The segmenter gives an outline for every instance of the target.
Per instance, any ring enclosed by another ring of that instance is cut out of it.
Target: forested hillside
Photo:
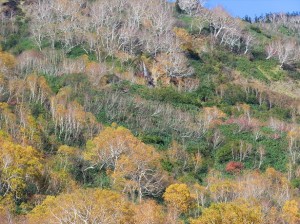
[[[269,14],[255,18],[234,18],[221,7],[208,10],[197,0],[179,0],[175,3],[158,0],[0,0],[0,223],[60,224],[175,224],[179,223],[194,224],[300,224],[300,14],[296,12],[288,14]]]

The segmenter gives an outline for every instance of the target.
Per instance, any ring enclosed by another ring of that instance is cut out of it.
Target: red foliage
[[[239,162],[231,161],[226,165],[226,172],[233,173],[237,173],[241,171],[244,167],[243,163]]]

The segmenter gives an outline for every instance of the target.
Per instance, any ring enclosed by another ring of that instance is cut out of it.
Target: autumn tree
[[[70,97],[72,93],[72,89],[68,87],[64,87],[66,88],[61,88],[57,95],[50,98],[50,110],[54,124],[54,128],[55,134],[61,139],[68,143],[72,140],[79,140],[91,138],[99,130],[100,126],[93,114],[85,111],[83,107],[76,101],[70,101]],[[82,136],[84,138],[78,138]]]
[[[100,168],[114,169],[119,160],[121,155],[128,152],[133,145],[132,140],[134,137],[128,129],[121,127],[117,127],[114,123],[111,127],[107,127],[97,136],[91,141],[87,142],[87,149],[85,153],[85,158],[89,160],[94,164],[100,164]]]
[[[265,172],[264,176],[266,181],[267,185],[266,187],[271,190],[266,190],[267,194],[266,196],[273,199],[273,200],[277,201],[278,205],[283,206],[284,206],[285,202],[289,200],[290,198],[291,191],[291,187],[289,182],[286,176],[282,173],[278,171],[273,168],[268,168]],[[272,191],[272,193],[270,192],[268,191]]]
[[[113,126],[105,128],[100,134],[87,144],[87,149],[84,157],[92,162],[91,169],[96,165],[100,166],[100,169],[111,170],[109,173],[113,179],[114,187],[128,193],[134,201],[136,194],[140,202],[144,195],[157,196],[161,194],[165,183],[165,176],[162,172],[159,165],[160,155],[156,152],[154,148],[143,143],[138,139],[127,129],[123,127],[117,127],[114,123]]]
[[[290,224],[295,224],[300,222],[300,218],[299,205],[296,200],[292,200],[290,201],[286,201],[286,202],[283,207],[283,215],[282,213],[284,220],[285,220]]]
[[[232,173],[238,173],[242,170],[244,166],[243,167],[243,163],[240,162],[236,162],[233,161],[229,162],[226,166],[226,168],[225,168],[227,172]]]
[[[17,138],[18,134],[18,130],[17,117],[10,108],[8,103],[0,103],[0,117],[2,122],[0,123],[1,127],[1,129],[9,134],[14,138]]]
[[[43,168],[41,156],[35,149],[29,146],[24,146],[18,145],[12,142],[9,137],[2,132],[0,138],[1,145],[0,156],[1,160],[0,161],[1,170],[0,177],[0,192],[1,196],[6,196],[10,194],[14,195],[17,199],[23,197],[24,191],[29,184],[33,184],[38,185],[38,178],[41,177],[42,170]]]
[[[167,54],[160,54],[156,59],[160,64],[157,66],[161,65],[163,68],[166,75],[172,78],[177,78],[186,77],[190,76],[194,74],[194,72],[193,68],[189,66],[188,61],[186,57],[183,52],[182,52],[177,49],[177,50],[172,51]]]
[[[229,223],[234,224],[262,224],[263,222],[261,209],[259,206],[253,205],[249,203],[240,201],[235,201],[237,202],[212,204],[209,208],[204,209],[202,215],[197,219],[192,219],[190,224],[208,224],[212,223],[217,224]]]
[[[225,202],[225,203],[233,200],[237,198],[237,192],[236,192],[238,187],[237,183],[229,180],[216,180],[218,181],[209,182],[209,188],[211,199],[214,202],[219,202],[217,203]]]
[[[134,219],[135,223],[144,224],[162,224],[166,223],[166,215],[162,206],[157,204],[155,201],[151,200],[147,200],[143,201],[134,207]]]
[[[30,93],[30,101],[36,102],[37,103],[44,104],[46,100],[49,100],[51,95],[52,95],[52,92],[45,78],[46,77],[35,75],[37,74],[31,74],[26,77],[26,81],[27,87]]]
[[[213,128],[222,123],[224,118],[225,118],[226,114],[222,111],[216,107],[206,107],[202,109],[204,110],[203,111],[200,115],[200,116],[202,119],[204,132],[207,132],[208,130]]]
[[[165,186],[165,182],[166,180],[164,175],[161,171],[159,161],[160,161],[160,157],[158,153],[156,153],[154,148],[149,146],[137,143],[136,147],[130,149],[133,150],[127,154],[122,155],[119,161],[116,165],[114,172],[112,176],[114,183],[117,188],[121,187],[122,191],[129,193],[133,200],[137,191],[137,196],[140,202],[143,196],[147,195],[152,196],[160,196]]]
[[[6,75],[6,76],[12,72],[16,64],[16,60],[14,56],[11,54],[7,52],[2,51],[1,47],[0,50],[0,74],[2,74]]]
[[[78,188],[77,184],[72,173],[76,168],[78,161],[80,161],[81,155],[79,149],[65,145],[63,145],[58,148],[56,155],[55,155],[48,159],[45,165],[44,175],[47,188],[46,188],[45,192],[48,194],[57,194],[65,192],[70,192],[73,190]]]
[[[28,215],[28,219],[29,223],[39,223],[43,224],[60,223],[105,223],[109,224],[122,223],[133,223],[132,215],[133,215],[132,205],[125,200],[120,194],[107,190],[91,189],[86,190],[77,190],[72,193],[66,194],[62,194],[56,197],[52,196],[48,196],[41,205],[39,205],[32,210]]]
[[[187,212],[190,207],[191,203],[191,199],[190,190],[189,190],[187,185],[185,184],[171,184],[166,190],[163,196],[164,200],[167,205],[169,209],[169,216],[170,222],[172,219],[173,223],[178,218],[180,214],[185,213]]]

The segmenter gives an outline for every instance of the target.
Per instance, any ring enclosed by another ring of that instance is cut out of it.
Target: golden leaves
[[[23,146],[15,144],[7,139],[0,136],[0,166],[1,172],[0,176],[1,192],[5,195],[9,193],[22,194],[22,192],[26,186],[27,182],[30,180],[34,181],[37,177],[41,175],[42,170],[43,166],[41,162],[41,157],[39,153],[33,148],[29,146]]]
[[[134,199],[137,193],[137,195],[141,201],[143,194],[152,195],[160,194],[163,189],[164,176],[160,167],[160,156],[153,147],[145,144],[137,138],[127,129],[123,127],[118,127],[115,123],[111,127],[107,127],[95,138],[87,143],[87,148],[84,157],[95,165],[99,165],[101,169],[105,169],[111,177],[113,181],[113,188],[127,193]]]
[[[188,208],[190,207],[191,201],[191,197],[190,192],[187,185],[185,184],[171,184],[166,190],[163,196],[165,201],[171,209],[174,209],[181,213],[187,212]]]
[[[289,200],[291,201],[286,201],[286,202],[283,207],[283,218],[290,224],[296,224],[300,222],[300,217],[299,206],[298,202],[294,200]]]
[[[126,199],[119,194],[115,192],[107,190],[91,189],[86,190],[77,190],[69,194],[62,194],[56,197],[48,196],[41,205],[38,206],[28,215],[29,223],[52,224],[59,222],[66,223],[104,223],[108,224],[123,223],[133,223],[132,218],[133,213],[132,206]]]
[[[6,75],[10,72],[12,72],[12,70],[15,66],[16,65],[16,61],[15,57],[11,54],[3,51],[0,48],[0,73],[2,73]]]
[[[213,204],[208,208],[204,209],[202,215],[197,219],[192,219],[190,224],[212,224],[210,223],[219,224],[259,224],[263,223],[262,218],[262,214],[260,206],[252,205],[246,202],[240,201],[236,201],[229,203],[223,203]]]

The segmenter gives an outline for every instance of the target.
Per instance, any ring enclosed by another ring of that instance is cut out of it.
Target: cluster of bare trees
[[[221,7],[215,7],[208,15],[208,19],[213,38],[219,42],[220,44],[228,47],[232,50],[241,51],[245,54],[247,54],[253,43],[254,37],[248,32],[244,29],[243,25],[239,20],[232,17]]]
[[[100,130],[100,126],[93,114],[85,111],[83,107],[79,103],[75,101],[69,102],[70,95],[71,91],[70,88],[62,88],[60,92],[55,96],[50,98],[50,109],[53,121],[54,122],[55,134],[66,142],[74,141],[78,139],[83,135],[86,134],[85,137],[90,138]]]
[[[238,19],[234,18],[223,8],[218,6],[211,10],[209,10],[203,7],[205,1],[191,0],[178,0],[178,6],[189,15],[193,15],[193,19],[192,26],[196,28],[200,34],[204,27],[209,27],[211,31],[211,35],[214,43],[226,46],[232,50],[246,54],[248,53],[252,46],[254,42],[254,38],[245,28],[242,22]]]
[[[296,14],[297,15],[290,15],[283,13],[273,13],[267,15],[258,21],[261,27],[273,32],[277,32],[280,27],[284,27],[288,29],[296,34],[299,33],[300,29],[300,15]]]
[[[189,15],[190,15],[194,14],[200,10],[203,6],[205,2],[204,0],[177,0],[176,4],[180,9]]]
[[[217,43],[221,45],[227,46],[229,49],[246,54],[248,53],[254,41],[254,37],[247,31],[242,23],[239,19],[234,18],[223,8],[219,6],[211,10],[206,9],[203,7],[204,1],[190,0],[178,0],[178,6],[184,11],[188,14],[193,16],[193,21],[192,26],[197,29],[201,33],[204,27],[209,26],[211,33],[212,38],[214,43]]]
[[[63,1],[54,1],[44,0],[30,6],[30,10],[32,18],[31,29],[35,42],[41,48],[44,40],[49,40],[53,48],[56,42],[62,43],[64,50],[68,51],[80,44],[85,44],[87,51],[95,51],[99,59],[112,55],[119,50],[123,50],[129,53],[133,53],[137,51],[141,48],[152,54],[165,50],[171,43],[170,38],[172,39],[171,31],[173,26],[172,10],[167,2],[161,0],[149,1],[142,1],[138,0],[130,1],[126,0],[118,1],[120,0],[105,1],[101,0],[90,2],[82,0],[71,1],[67,0]]]
[[[279,38],[279,39],[271,41],[266,47],[267,59],[274,58],[278,59],[281,65],[281,67],[285,64],[292,64],[299,60],[300,58],[300,46],[297,42],[297,41],[293,39],[289,39]]]
[[[25,76],[32,73],[36,72],[40,74],[46,74],[55,76],[59,76],[65,74],[73,74],[84,73],[87,66],[85,62],[84,58],[72,59],[66,58],[64,53],[62,51],[54,50],[44,49],[40,52],[33,50],[25,51],[20,54],[16,59],[17,62],[15,68],[15,72],[20,76]]]
[[[2,94],[2,103],[0,103],[0,128],[8,133],[20,143],[25,142],[38,148],[42,148],[42,143],[40,135],[44,134],[47,135],[51,132],[49,126],[53,121],[54,135],[55,135],[66,142],[69,142],[80,139],[88,139],[94,136],[94,134],[98,132],[101,127],[92,113],[87,112],[85,108],[75,101],[70,100],[70,96],[72,92],[71,88],[62,88],[57,95],[54,94],[49,86],[45,77],[34,74],[30,74],[24,79],[5,79],[1,80],[3,85]],[[47,120],[47,121],[42,118],[37,120],[36,121],[28,105],[30,103],[44,109],[50,112],[44,115],[53,120]]]
[[[150,102],[140,99],[136,99],[130,96],[124,96],[120,93],[116,92],[107,92],[102,97],[98,97],[90,106],[93,113],[97,114],[104,111],[109,121],[121,122],[121,121],[127,124],[131,130],[141,130],[146,132],[148,130],[159,130],[168,133],[173,133],[175,138],[180,140],[191,139],[196,139],[202,136],[204,128],[204,123],[203,119],[184,111],[175,108],[168,104],[163,104],[159,102],[150,101]],[[132,116],[129,114],[134,114],[135,112],[136,116]]]
[[[182,50],[180,47],[180,42],[176,37],[173,31],[175,21],[172,7],[167,1],[161,0],[148,0],[144,1],[138,0],[118,0],[106,1],[102,0],[92,1],[79,0],[73,1],[68,0],[60,1],[41,0],[28,7],[32,20],[30,24],[30,29],[34,40],[38,47],[42,50],[43,46],[48,43],[53,49],[59,43],[64,52],[69,52],[75,47],[80,45],[87,53],[94,52],[99,62],[110,56],[114,56],[119,52],[124,52],[130,55],[138,55],[143,52],[154,57],[162,53],[170,55],[170,63],[175,69],[168,71],[171,76],[177,75],[181,76],[190,74],[190,70],[184,70],[180,71],[176,68],[186,62],[183,58]]]
[[[281,37],[274,40],[267,44],[266,49],[267,59],[276,58],[280,62],[281,68],[285,64],[293,64],[298,61],[299,61],[300,57],[300,46],[298,42],[297,42],[295,38],[285,38]],[[268,14],[264,17],[258,20],[259,26],[267,30],[272,33],[278,33],[278,30],[283,29],[288,29],[291,35],[295,35],[299,34],[300,28],[300,18],[299,14],[291,15],[283,13],[271,13],[273,14]]]

